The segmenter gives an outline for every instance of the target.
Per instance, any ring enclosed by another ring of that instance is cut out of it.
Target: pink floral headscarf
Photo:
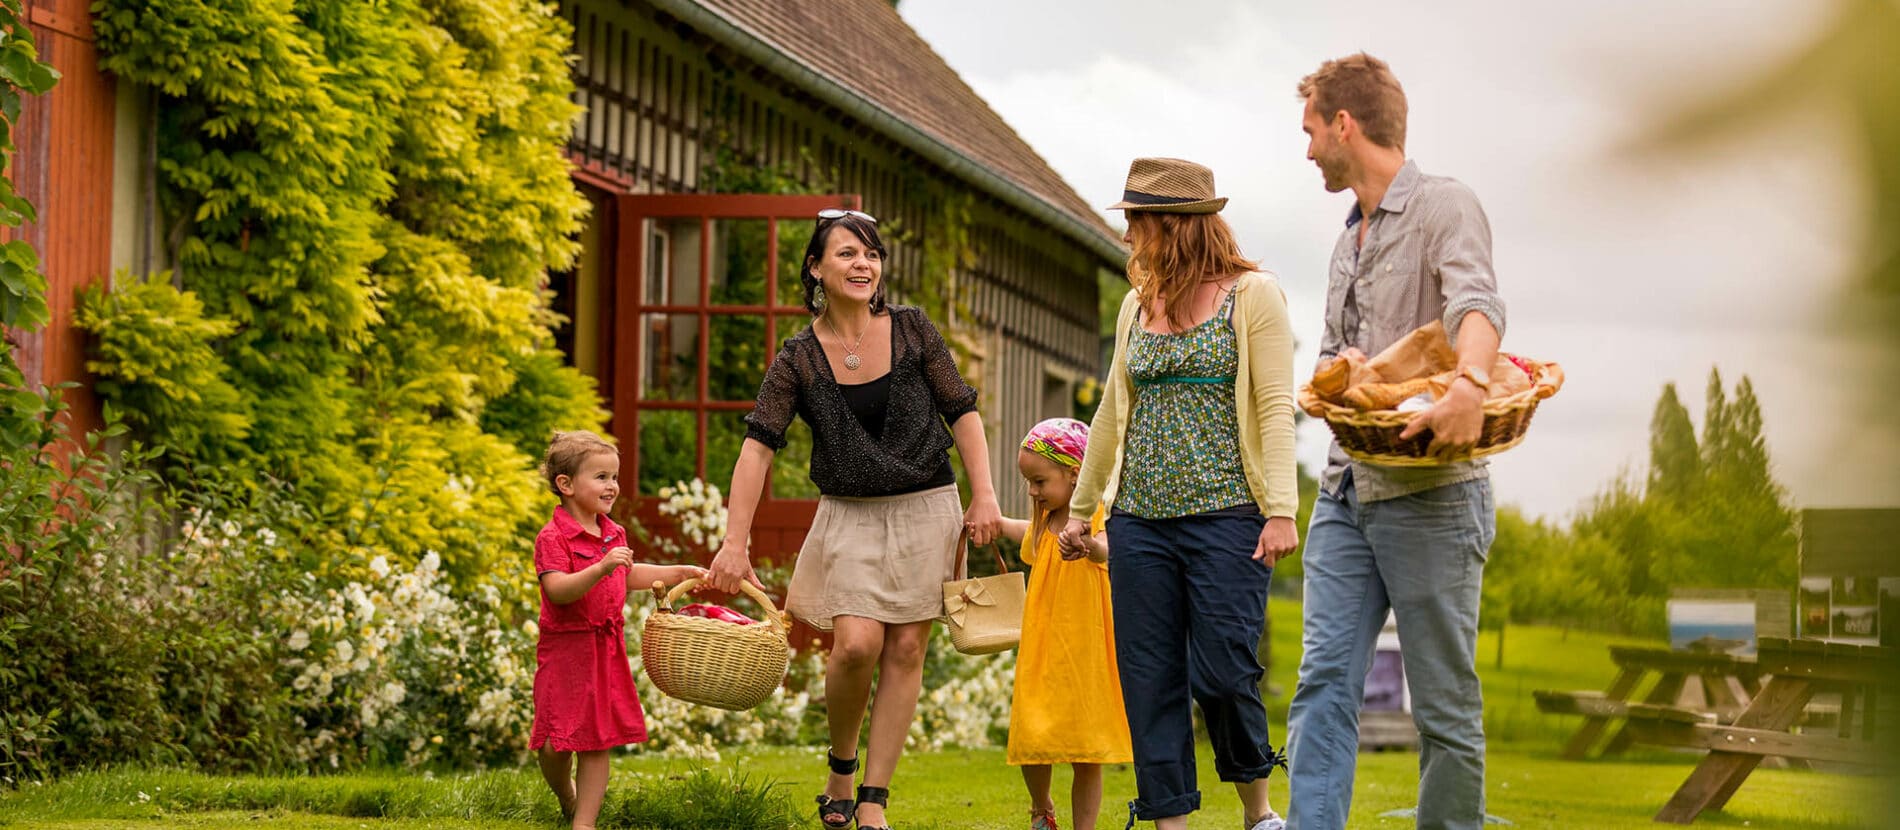
[[[1081,465],[1088,438],[1088,425],[1078,420],[1070,418],[1052,418],[1040,422],[1032,427],[1021,443],[1021,448],[1035,453],[1065,467],[1076,468]]]

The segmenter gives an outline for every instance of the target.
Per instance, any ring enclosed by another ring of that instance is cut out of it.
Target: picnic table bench
[[[1653,719],[1656,707],[1670,707],[1690,716],[1709,715],[1717,722],[1732,722],[1746,709],[1759,686],[1760,669],[1754,659],[1724,653],[1674,650],[1663,648],[1614,646],[1609,651],[1619,671],[1606,691],[1567,691],[1537,690],[1532,693],[1540,710],[1550,714],[1581,715],[1585,720],[1563,749],[1562,758],[1585,759],[1606,730],[1621,723],[1600,754],[1606,756],[1621,754],[1636,740],[1628,721],[1632,706],[1647,706],[1644,717]],[[1640,701],[1631,699],[1648,676],[1656,678]]]
[[[1893,648],[1761,637],[1755,667],[1768,678],[1732,723],[1721,723],[1710,713],[1683,715],[1673,707],[1633,704],[1625,709],[1626,723],[1639,740],[1708,752],[1655,818],[1659,822],[1689,824],[1704,810],[1722,808],[1763,759],[1774,758],[1871,766],[1878,762],[1877,741],[1892,731],[1891,706],[1900,668],[1895,661],[1900,651]],[[1842,700],[1833,729],[1794,730],[1812,696],[1823,690],[1837,690]]]

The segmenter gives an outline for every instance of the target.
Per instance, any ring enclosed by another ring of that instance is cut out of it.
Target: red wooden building
[[[26,17],[42,59],[63,75],[52,94],[26,98],[14,136],[17,152],[10,172],[20,194],[38,208],[38,221],[23,226],[17,233],[39,250],[48,281],[49,325],[36,331],[7,333],[18,345],[16,356],[29,381],[82,383],[68,399],[83,423],[96,422],[93,400],[85,387],[83,334],[71,325],[77,289],[112,270],[114,243],[114,179],[117,90],[112,79],[98,70],[87,0],[25,0]]]
[[[597,378],[628,462],[622,476],[645,498],[672,481],[699,476],[724,487],[743,435],[742,419],[778,342],[810,321],[798,300],[798,259],[818,208],[850,204],[879,216],[894,250],[886,272],[898,302],[954,297],[942,326],[962,334],[968,374],[979,383],[1003,509],[1020,516],[1028,504],[1013,464],[1015,440],[1037,419],[1072,412],[1075,386],[1100,370],[1096,280],[1120,272],[1125,254],[1114,231],[881,0],[562,0],[556,11],[573,25],[576,98],[585,109],[568,147],[575,183],[596,206],[584,233],[586,255],[573,273],[552,275],[557,303],[572,321],[558,336],[575,365]],[[43,253],[53,322],[41,331],[17,334],[29,379],[82,382],[74,409],[89,418],[82,335],[71,325],[76,290],[121,268],[143,274],[168,267],[156,202],[155,94],[99,71],[86,0],[25,0],[41,53],[63,76],[50,95],[29,100],[18,129],[14,177],[41,217],[20,231]],[[802,462],[810,438],[797,426],[761,508],[756,549],[781,561],[801,542],[816,502]]]

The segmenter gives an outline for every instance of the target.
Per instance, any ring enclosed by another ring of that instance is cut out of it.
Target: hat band
[[[1143,205],[1177,205],[1204,201],[1214,197],[1171,197],[1148,194],[1130,190],[1124,190],[1123,201],[1130,204]]]

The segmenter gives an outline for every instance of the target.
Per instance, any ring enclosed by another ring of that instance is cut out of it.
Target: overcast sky
[[[1793,54],[1824,25],[1830,5],[1809,0],[1684,3],[1608,0],[1587,3],[1453,2],[1261,3],[1177,0],[1168,3],[903,0],[901,14],[1086,200],[1100,207],[1118,200],[1129,160],[1142,154],[1182,157],[1210,165],[1245,252],[1281,276],[1302,346],[1296,365],[1303,378],[1311,369],[1320,332],[1327,260],[1352,194],[1327,194],[1305,152],[1295,83],[1324,59],[1364,49],[1390,62],[1410,97],[1407,152],[1426,172],[1456,177],[1476,190],[1492,222],[1499,285],[1510,307],[1505,349],[1564,364],[1569,385],[1541,407],[1527,442],[1493,461],[1499,500],[1553,518],[1571,513],[1620,470],[1644,468],[1650,412],[1664,382],[1676,381],[1699,426],[1708,370],[1718,364],[1730,385],[1746,372],[1761,395],[1772,458],[1797,507],[1900,504],[1900,439],[1849,429],[1872,346],[1834,323],[1834,302],[1853,272],[1865,203],[1836,113],[1822,102],[1746,136],[1675,154],[1633,152],[1634,137],[1668,113]],[[1325,426],[1309,423],[1300,454],[1311,470],[1324,456]]]

